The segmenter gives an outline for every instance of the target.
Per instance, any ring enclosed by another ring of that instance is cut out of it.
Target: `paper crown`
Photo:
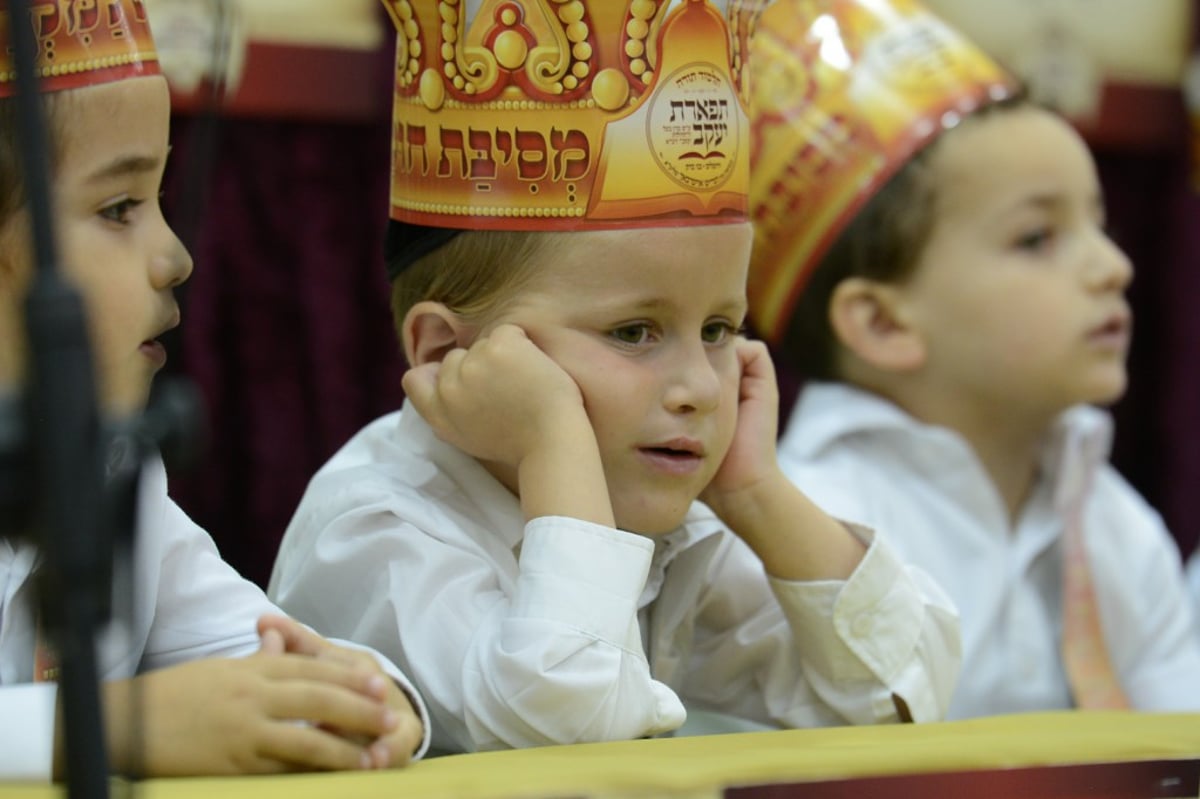
[[[29,20],[37,43],[36,66],[42,91],[49,92],[159,73],[158,61],[143,0],[29,0]],[[16,90],[10,26],[19,22],[11,19],[7,0],[0,1],[0,97],[12,96]]]
[[[748,288],[751,322],[764,339],[778,343],[788,328],[791,315],[813,269],[861,207],[919,149],[979,107],[1015,94],[1017,84],[988,56],[914,0],[774,0],[752,20],[746,59],[752,143],[751,217],[755,227],[755,243]]]
[[[746,219],[749,181],[748,121],[738,95],[729,30],[720,4],[705,0],[476,0],[467,14],[467,0],[382,0],[397,27],[391,202],[392,219],[427,226],[475,229],[562,230],[679,225]]]

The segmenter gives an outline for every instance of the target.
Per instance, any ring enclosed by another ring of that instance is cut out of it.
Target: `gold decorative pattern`
[[[735,217],[744,214],[746,188],[745,115],[730,76],[730,41],[721,1],[693,0],[481,0],[468,19],[463,13],[466,0],[382,0],[397,27],[392,216],[419,223],[470,226],[552,229],[655,214],[678,225],[713,215]],[[670,94],[664,105],[653,102],[655,92]],[[670,80],[661,76],[670,60]]]
[[[159,74],[158,58],[150,32],[146,10],[142,0],[34,0],[30,4],[28,21],[37,43],[36,70],[44,91],[62,90],[134,76]],[[5,12],[0,22],[0,96],[10,96],[15,92],[10,25],[14,23]]]
[[[406,0],[396,0],[393,6],[397,21],[397,83],[405,87],[410,86],[421,71],[423,49],[420,36],[420,26],[415,18],[411,3]]]

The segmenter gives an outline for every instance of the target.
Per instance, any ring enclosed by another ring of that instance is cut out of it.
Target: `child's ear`
[[[460,316],[441,303],[430,301],[421,301],[412,306],[405,316],[402,328],[402,335],[406,359],[410,366],[419,366],[426,363],[440,362],[451,349],[469,346],[474,333],[474,327],[464,322]]]
[[[835,288],[829,305],[830,323],[839,341],[860,360],[873,367],[888,372],[905,372],[918,368],[923,364],[926,352],[923,339],[918,330],[911,325],[896,287],[864,278],[852,277],[844,280]]]

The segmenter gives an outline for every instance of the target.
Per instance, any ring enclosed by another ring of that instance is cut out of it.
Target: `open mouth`
[[[165,346],[157,339],[179,326],[181,319],[180,310],[176,307],[160,327],[155,336],[142,342],[139,346],[139,351],[160,369],[167,363],[167,352]]]
[[[670,442],[664,445],[641,447],[638,450],[644,461],[648,463],[654,470],[674,475],[688,474],[698,469],[705,459],[702,449],[698,444]]]
[[[643,451],[669,457],[699,457],[698,454],[690,450],[678,449],[667,447],[646,447]]]
[[[1130,319],[1124,315],[1115,315],[1103,324],[1096,328],[1090,333],[1089,338],[1098,343],[1106,345],[1123,345],[1128,341],[1130,330]]]

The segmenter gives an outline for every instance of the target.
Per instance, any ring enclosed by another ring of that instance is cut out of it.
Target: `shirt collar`
[[[647,579],[638,603],[639,609],[644,608],[657,599],[665,582],[668,567],[684,551],[695,550],[696,545],[714,537],[726,528],[710,508],[699,502],[693,502],[680,527],[667,534],[654,539],[655,548],[648,573]],[[716,542],[704,545],[710,557],[715,553]]]
[[[805,424],[788,425],[780,446],[810,459],[845,437],[890,431],[923,438],[924,443],[935,444],[940,440],[947,445],[966,448],[965,442],[953,431],[919,422],[893,403],[879,396],[847,384],[814,381],[805,385],[793,411],[792,419],[805,418]],[[1091,406],[1079,405],[1066,410],[1055,422],[1042,449],[1040,467],[1044,477],[1051,483],[1056,507],[1062,509],[1085,494],[1093,476],[1109,457],[1112,440],[1112,424],[1108,413]]]
[[[804,424],[788,424],[782,438],[781,447],[807,458],[812,458],[844,437],[889,431],[959,442],[959,446],[965,446],[958,435],[944,428],[925,424],[915,419],[895,404],[877,395],[847,384],[831,382],[810,381],[803,387],[790,419],[804,419]]]
[[[1041,466],[1043,474],[1052,484],[1055,507],[1061,511],[1083,500],[1089,491],[1091,482],[1098,470],[1107,462],[1111,449],[1113,431],[1110,417],[1104,412],[1091,406],[1077,406],[1066,411],[1056,422],[1042,451]]]

